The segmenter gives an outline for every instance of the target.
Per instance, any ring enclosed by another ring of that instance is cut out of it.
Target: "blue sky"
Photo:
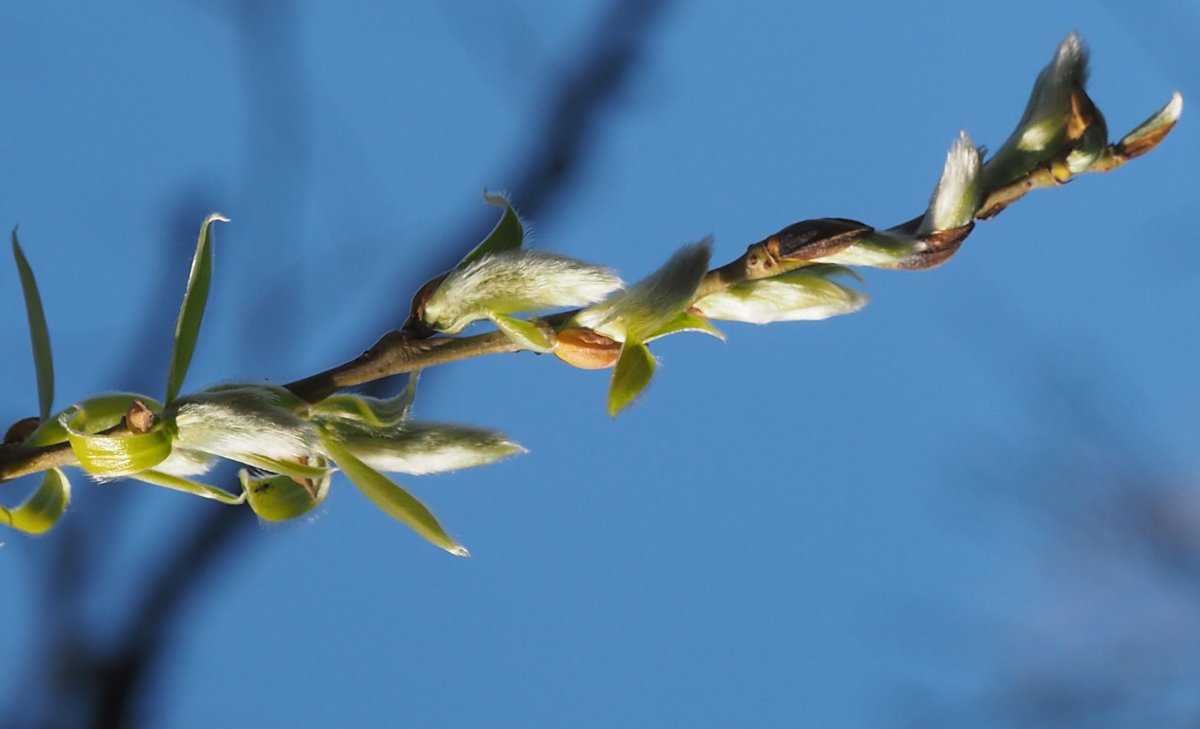
[[[1097,546],[1064,545],[1059,524],[1027,496],[1044,490],[1083,507],[1104,496],[1106,440],[1069,417],[1081,403],[1174,484],[1195,488],[1199,359],[1195,171],[1200,165],[1188,105],[1196,96],[1196,7],[1171,1],[1133,18],[1117,3],[933,3],[925,5],[682,2],[666,10],[632,83],[601,117],[578,178],[534,225],[536,246],[611,265],[636,280],[681,245],[713,234],[718,262],[797,219],[843,215],[885,228],[921,212],[958,130],[995,149],[1017,122],[1034,78],[1067,32],[1078,29],[1094,53],[1090,89],[1116,139],[1181,90],[1185,118],[1160,149],[1120,170],[1033,195],[978,229],[950,264],[926,273],[866,271],[867,309],[829,322],[725,327],[728,342],[680,336],[661,342],[659,375],[641,401],[614,421],[603,410],[607,378],[524,353],[455,364],[430,375],[416,405],[419,417],[505,429],[531,453],[487,469],[403,480],[475,554],[469,561],[447,557],[380,513],[343,480],[305,524],[259,528],[187,607],[145,715],[154,726],[328,726],[896,726],[913,713],[969,705],[1025,659],[1051,665],[1076,642],[1106,644],[1145,622],[1176,626],[1176,648],[1200,643],[1199,617],[1166,588],[1146,589],[1135,563],[1118,575]],[[0,10],[0,78],[9,110],[0,140],[0,223],[15,225],[38,276],[54,341],[60,406],[105,389],[162,389],[171,329],[146,325],[178,307],[196,228],[211,209],[233,219],[218,231],[214,292],[188,385],[258,377],[284,383],[354,356],[400,317],[451,233],[486,224],[481,188],[505,189],[536,138],[547,89],[571,61],[599,15],[599,4],[516,1],[480,7],[464,2],[305,6],[291,29],[245,42],[232,21],[238,3],[36,3]],[[133,484],[91,484],[78,476],[72,521],[100,517],[105,570],[81,606],[86,632],[101,644],[144,568],[192,511],[219,507]],[[39,576],[52,535],[38,541],[6,536],[0,554],[0,617],[13,637],[0,657],[0,685],[13,689],[34,648]],[[14,266],[0,266],[2,422],[37,409]],[[131,492],[117,512],[100,505],[116,490]],[[157,285],[166,265],[177,288]]]

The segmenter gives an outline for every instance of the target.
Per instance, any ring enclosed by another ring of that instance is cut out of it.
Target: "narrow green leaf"
[[[330,468],[319,467],[252,454],[241,454],[235,459],[250,466],[277,474],[304,479],[319,479],[329,476]]]
[[[18,241],[17,228],[12,230],[12,247],[22,287],[29,326],[38,387],[40,417],[43,423],[47,421],[51,411],[54,389],[54,378],[51,348],[48,329],[40,296],[33,272]]]
[[[489,254],[519,249],[523,243],[524,225],[504,194],[490,193],[485,189],[483,194],[486,202],[502,209],[501,218],[486,238],[473,249],[455,267],[461,269],[473,261]]]
[[[165,401],[169,402],[175,399],[179,393],[194,352],[210,288],[212,268],[212,250],[211,229],[214,222],[228,222],[229,219],[218,213],[208,215],[202,224],[185,294],[178,318],[168,377]]]
[[[0,507],[0,521],[18,530],[31,534],[42,534],[53,526],[66,510],[70,497],[70,483],[60,469],[52,469],[45,472],[41,484],[21,506],[11,509]]]
[[[248,503],[257,516],[263,520],[276,522],[289,520],[300,516],[310,511],[323,502],[327,493],[330,479],[327,477],[319,481],[302,484],[287,476],[272,476],[261,478],[254,478],[244,469],[239,472],[239,478],[243,486]]]
[[[614,417],[634,400],[650,381],[656,366],[655,360],[645,345],[635,340],[627,340],[623,345],[620,357],[615,367],[611,382],[608,400],[608,413]]]
[[[541,353],[548,353],[553,351],[553,347],[538,326],[532,322],[500,314],[492,313],[489,317],[506,337],[523,348]]]
[[[333,438],[323,434],[323,439],[327,452],[355,486],[386,514],[406,524],[429,542],[457,556],[469,556],[469,551],[448,535],[428,508],[402,488],[358,459]]]
[[[668,335],[683,332],[697,332],[707,334],[724,341],[725,335],[713,325],[704,317],[686,311],[681,313],[661,327],[658,331],[647,337],[645,341],[649,342]]]
[[[415,398],[416,386],[420,371],[410,374],[404,391],[392,398],[380,399],[360,395],[340,394],[330,396],[309,408],[310,417],[322,417],[361,422],[377,428],[383,428],[395,426],[407,418]]]
[[[236,496],[218,488],[203,483],[153,470],[145,470],[127,476],[133,479],[154,485],[231,505],[239,505],[247,499],[245,493]]]

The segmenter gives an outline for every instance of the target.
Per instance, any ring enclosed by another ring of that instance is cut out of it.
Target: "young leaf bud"
[[[917,231],[919,236],[933,232],[958,228],[972,223],[980,202],[981,188],[979,182],[981,167],[980,153],[964,130],[953,144],[947,156],[942,175],[932,195],[927,212],[924,216]]]
[[[706,272],[711,251],[711,241],[707,239],[680,249],[663,266],[629,289],[601,303],[579,312],[571,325],[592,329],[617,341],[632,339],[642,341],[654,334],[688,306]]]

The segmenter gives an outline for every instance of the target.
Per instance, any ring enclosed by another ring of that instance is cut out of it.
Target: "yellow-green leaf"
[[[614,417],[634,400],[650,381],[656,366],[655,360],[645,345],[635,340],[626,340],[623,347],[612,377],[608,399],[608,413]]]
[[[53,526],[66,510],[70,497],[70,483],[60,469],[52,469],[45,472],[41,484],[21,506],[11,509],[0,507],[0,521],[18,530],[31,534],[42,534]]]
[[[128,476],[130,478],[154,485],[231,505],[239,505],[246,500],[246,494],[233,495],[221,489],[203,483],[153,470],[145,470]]]
[[[212,213],[204,220],[198,239],[187,286],[177,322],[174,343],[168,375],[165,401],[169,402],[175,399],[180,390],[193,355],[207,300],[211,281],[212,265],[212,250],[211,229],[215,222],[228,222],[228,218],[218,213]]]
[[[658,331],[647,337],[645,341],[649,342],[668,335],[683,332],[697,332],[707,334],[724,341],[724,334],[713,325],[704,317],[686,311],[681,313],[661,327]]]
[[[33,272],[18,241],[16,227],[12,232],[12,247],[22,287],[29,327],[38,388],[40,418],[44,423],[48,418],[51,411],[54,390],[54,380],[52,356],[47,324],[39,292]]]
[[[488,236],[473,249],[455,267],[460,269],[475,260],[489,254],[519,249],[523,243],[524,233],[524,225],[504,194],[488,193],[485,188],[483,196],[486,202],[502,209],[501,218]]]
[[[501,332],[509,339],[524,349],[542,353],[550,353],[553,348],[546,336],[537,325],[532,322],[500,314],[492,313],[489,317]]]
[[[326,477],[317,481],[310,481],[303,484],[290,477],[282,475],[254,478],[244,469],[239,472],[239,478],[244,488],[248,503],[257,516],[264,520],[276,522],[289,520],[303,515],[322,503],[327,494],[330,478]]]
[[[361,422],[376,428],[383,428],[395,426],[407,418],[415,398],[415,392],[420,370],[409,374],[405,390],[395,397],[384,399],[348,394],[335,394],[309,407],[310,416]]]
[[[405,490],[358,459],[333,438],[323,434],[326,451],[356,487],[379,508],[390,516],[406,524],[429,542],[457,556],[469,556],[468,550],[448,535],[429,509]]]
[[[100,433],[119,422],[119,418],[114,423],[110,412],[97,410],[94,414],[84,402],[67,409],[59,416],[59,420],[66,430],[71,447],[82,468],[92,474],[106,478],[125,476],[150,469],[167,458],[171,451],[171,438],[162,422],[157,422],[147,433]],[[105,401],[105,406],[110,405],[112,401]]]
[[[320,479],[329,476],[330,469],[301,463],[251,454],[240,454],[236,460],[247,465],[266,471],[291,477],[305,479]]]

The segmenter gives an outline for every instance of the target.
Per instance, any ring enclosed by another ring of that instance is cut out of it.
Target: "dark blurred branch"
[[[614,0],[604,9],[590,36],[582,42],[579,56],[561,64],[563,70],[547,94],[544,117],[530,131],[521,163],[513,173],[503,176],[497,186],[507,188],[516,207],[528,218],[540,219],[577,178],[583,161],[606,114],[628,86],[648,46],[655,23],[669,4],[666,0]],[[419,280],[414,279],[410,261],[402,261],[390,281],[412,280],[408,290],[416,290],[422,281],[453,266],[461,256],[486,235],[494,220],[455,226],[428,247],[437,254],[425,262],[428,267]],[[396,328],[408,311],[398,312],[394,290],[388,290],[371,310],[383,313],[369,330],[377,332]],[[469,214],[456,219],[473,219]]]

